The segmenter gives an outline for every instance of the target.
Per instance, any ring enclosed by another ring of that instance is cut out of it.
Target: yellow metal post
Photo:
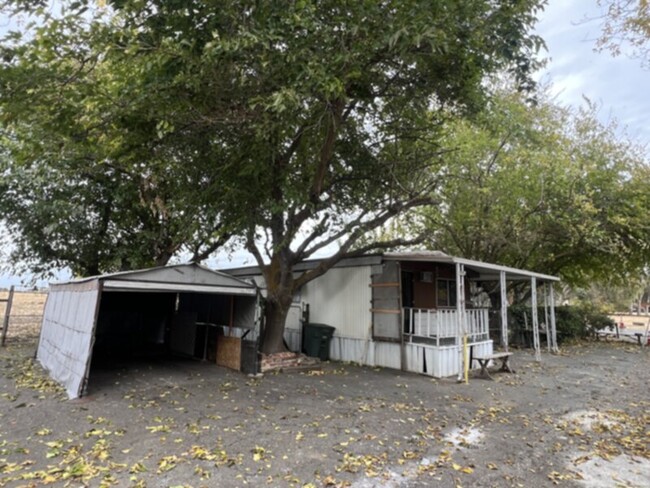
[[[469,372],[469,358],[468,337],[466,333],[463,337],[463,344],[464,366],[464,381],[467,385],[468,382]]]

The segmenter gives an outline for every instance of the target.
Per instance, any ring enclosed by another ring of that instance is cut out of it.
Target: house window
[[[437,279],[437,303],[438,307],[456,307],[456,281],[448,279]]]

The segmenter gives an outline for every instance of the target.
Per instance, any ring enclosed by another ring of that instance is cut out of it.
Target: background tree
[[[172,110],[173,100],[164,100],[158,93],[153,99],[146,80],[129,76],[137,68],[137,58],[128,63],[106,54],[110,44],[109,32],[85,27],[84,19],[71,14],[42,22],[21,42],[18,36],[10,33],[3,50],[3,61],[0,65],[0,186],[0,214],[12,235],[14,268],[45,274],[52,270],[68,267],[77,275],[91,275],[103,272],[165,264],[181,251],[189,252],[192,260],[203,260],[227,239],[214,200],[207,206],[203,194],[209,194],[214,176],[193,162],[205,151],[200,143],[189,144],[189,138],[202,135],[171,131],[157,115],[157,104],[165,103],[165,110]],[[163,72],[156,83],[164,83]]]
[[[430,202],[440,165],[440,130],[449,114],[459,115],[481,106],[484,100],[484,76],[496,72],[512,75],[522,88],[529,88],[534,55],[542,41],[528,32],[542,1],[526,0],[503,2],[457,0],[444,2],[408,1],[362,2],[321,1],[269,2],[224,0],[219,2],[109,1],[106,18],[85,28],[82,23],[46,33],[47,45],[62,45],[80,37],[74,30],[81,29],[99,66],[108,66],[103,75],[113,77],[111,88],[123,94],[135,86],[137,101],[146,89],[148,105],[153,108],[152,121],[170,137],[177,133],[184,144],[205,150],[198,159],[190,149],[188,164],[218,176],[209,194],[219,197],[213,202],[262,268],[267,288],[267,323],[263,352],[281,351],[285,319],[295,291],[347,256],[379,247],[404,243],[403,239],[353,248],[361,237],[408,209]],[[295,264],[332,245],[337,250],[314,269],[300,274],[293,273]],[[21,57],[28,60],[30,47]]]
[[[458,148],[446,158],[449,163],[448,184],[440,190],[441,205],[424,209],[419,213],[419,219],[432,237],[428,245],[455,255],[558,275],[570,285],[586,287],[595,281],[623,284],[642,269],[650,256],[646,237],[650,229],[647,217],[650,210],[644,156],[641,149],[617,137],[615,125],[604,126],[597,120],[595,107],[574,111],[557,106],[542,93],[538,95],[538,105],[530,105],[518,94],[506,91],[496,97],[483,114],[474,121],[456,121],[447,144]]]
[[[598,0],[598,4],[606,9],[603,19],[603,28],[601,36],[598,40],[597,45],[599,49],[606,49],[616,56],[630,48],[633,55],[639,58],[645,67],[650,67],[650,2],[646,0]]]

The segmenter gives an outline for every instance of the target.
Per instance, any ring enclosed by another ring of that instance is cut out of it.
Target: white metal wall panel
[[[370,339],[371,313],[370,265],[361,267],[334,268],[309,283],[303,287],[301,299],[310,304],[310,322],[330,325],[336,328],[335,336],[360,339]]]
[[[301,322],[302,314],[302,310],[300,304],[293,304],[289,310],[285,325],[285,329],[300,330],[302,325]]]
[[[401,370],[401,361],[400,344],[384,342],[374,342],[375,348],[375,358],[374,362],[376,366],[384,367]]]
[[[287,344],[290,351],[295,352],[301,352],[301,334],[300,330],[297,330],[285,328],[284,334],[284,338]]]
[[[408,343],[405,347],[407,370],[410,371],[440,378],[457,375],[460,364],[460,352],[461,348],[459,346],[439,347],[429,345],[413,343]],[[482,356],[491,354],[493,349],[492,341],[488,340],[483,342],[476,343],[472,345],[474,354]],[[473,362],[470,369],[479,369],[478,362]],[[426,360],[426,372],[424,367]]]
[[[330,346],[330,355],[331,359],[339,361],[347,361],[365,365],[374,366],[374,352],[375,342],[368,340],[346,338],[339,336],[335,336],[332,340]]]
[[[76,398],[81,395],[84,385],[91,354],[96,313],[100,291],[99,282],[95,280],[74,286],[52,287],[45,307],[37,356],[38,360],[54,379],[64,386],[70,398]]]

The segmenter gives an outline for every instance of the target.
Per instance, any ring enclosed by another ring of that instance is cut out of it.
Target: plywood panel
[[[219,336],[217,344],[217,365],[227,367],[239,371],[241,367],[241,339],[236,337]]]

